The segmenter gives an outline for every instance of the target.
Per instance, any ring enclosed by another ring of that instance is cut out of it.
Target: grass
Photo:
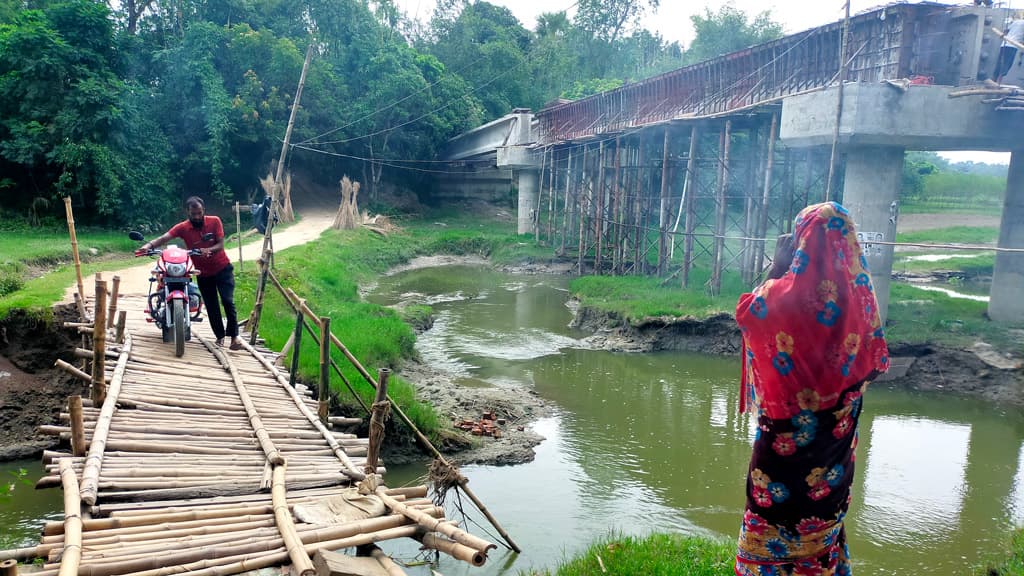
[[[979,576],[1024,576],[1024,528],[1013,532],[1010,542],[1010,548],[1008,557],[998,565],[988,566],[975,572]]]
[[[886,330],[889,343],[933,343],[962,348],[969,348],[980,339],[1002,350],[1011,350],[1019,346],[1007,331],[1006,326],[992,322],[986,317],[987,303],[960,298],[953,298],[945,294],[924,290],[900,283],[892,283],[890,289],[890,303]]]
[[[988,244],[997,242],[999,234],[999,227],[986,227],[957,226],[946,228],[905,232],[897,233],[896,242],[948,244]]]
[[[688,576],[732,576],[736,550],[735,542],[683,536],[678,534],[655,533],[642,537],[610,537],[594,543],[584,552],[558,566],[554,571],[520,573],[525,576],[588,576],[605,573],[609,576],[674,576],[684,574]]]
[[[738,295],[747,291],[737,273],[727,272],[723,274],[721,295],[711,296],[706,287],[711,274],[705,269],[694,269],[691,276],[691,289],[682,289],[676,279],[664,286],[662,278],[629,276],[616,277],[606,276],[586,276],[575,279],[570,284],[570,291],[586,306],[613,313],[629,322],[634,323],[645,318],[665,316],[678,317],[688,316],[701,319],[724,313],[733,314]]]

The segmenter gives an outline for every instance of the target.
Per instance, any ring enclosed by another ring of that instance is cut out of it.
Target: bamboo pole
[[[93,337],[93,347],[94,355],[92,365],[92,399],[97,404],[103,404],[107,391],[105,377],[106,305],[106,283],[97,275],[95,286],[95,301]]]
[[[236,231],[238,243],[238,258],[239,272],[243,272],[242,235],[240,212],[240,204],[236,200],[234,208],[236,219]]]
[[[595,248],[594,275],[602,275],[602,261],[603,239],[605,212],[605,207],[604,203],[606,191],[605,172],[607,151],[603,139],[599,144],[598,167],[598,174],[596,190],[595,218],[594,219]]]
[[[570,197],[571,183],[573,178],[572,165],[572,148],[567,151],[567,166],[563,204],[562,227],[558,255],[561,256],[565,254],[567,236],[571,227],[570,208]]]
[[[60,474],[64,491],[64,545],[60,563],[59,576],[73,576],[77,575],[82,554],[82,529],[81,506],[78,481],[68,459],[60,459]]]
[[[732,128],[732,120],[726,120],[721,136],[720,143],[721,156],[720,161],[719,180],[716,195],[716,220],[713,257],[713,267],[711,281],[711,294],[715,296],[719,295],[721,290],[721,282],[724,251],[724,240],[726,224],[726,213],[727,209],[726,198],[730,174],[729,170]]]
[[[838,158],[838,145],[844,100],[844,85],[846,80],[848,65],[846,58],[850,29],[850,17],[851,11],[850,0],[845,2],[845,12],[840,41],[840,67],[838,76],[837,99],[835,115],[835,122],[828,173],[828,180],[826,184],[825,201],[830,201],[832,196],[832,189]]]
[[[669,137],[670,133],[668,125],[664,129],[660,197],[659,224],[659,236],[658,275],[663,275],[666,269],[667,259],[669,251],[668,246],[668,237],[667,230],[669,214],[668,201],[669,201],[668,188],[669,144]]]
[[[18,561],[15,559],[8,559],[0,562],[0,576],[18,576]]]
[[[80,491],[82,501],[89,505],[95,504],[98,490],[98,481],[111,421],[113,417],[120,392],[125,368],[132,346],[132,339],[130,335],[126,340],[114,372],[109,391],[106,398],[103,402],[101,412],[96,424],[82,476],[82,483]]]
[[[478,551],[485,556],[489,550],[496,548],[496,545],[462,530],[444,520],[439,519],[409,507],[387,494],[385,490],[378,488],[375,494],[380,497],[386,506],[395,512],[404,516],[415,522],[428,531],[435,531],[445,535],[457,542]]]
[[[457,542],[443,538],[434,533],[428,532],[422,534],[418,538],[424,548],[443,552],[457,559],[478,567],[483,565],[486,561],[486,554],[473,548]]]
[[[591,204],[590,200],[593,186],[591,177],[589,184],[587,178],[589,166],[588,163],[588,156],[589,144],[584,144],[581,172],[581,184],[583,188],[578,195],[577,205],[579,209],[578,246],[578,258],[577,269],[580,276],[584,275],[584,264],[586,247],[585,240],[585,230],[587,226],[584,221],[585,217],[583,210],[585,202],[587,211],[586,215],[588,218]]]
[[[773,176],[774,165],[775,143],[778,127],[778,114],[773,114],[769,134],[763,191],[762,191],[760,219],[756,237],[762,239],[758,244],[756,265],[754,269],[755,275],[760,275],[764,267],[768,220],[768,215],[770,204],[770,194]]]
[[[83,409],[81,395],[73,395],[68,398],[68,404],[71,417],[72,454],[77,457],[85,456],[86,452],[86,443],[83,416]],[[63,466],[64,459],[61,460]]]
[[[112,287],[109,299],[106,324],[107,328],[113,328],[118,306],[120,276],[116,275],[112,277]]]
[[[375,545],[371,545],[369,555],[377,561],[389,576],[406,576],[406,573],[386,554],[380,548]]]
[[[84,285],[81,270],[81,264],[79,252],[71,197],[67,195],[64,199],[67,225],[68,225],[76,274],[76,278],[78,290],[78,294],[81,300],[77,301],[81,321],[86,321],[86,313],[84,303]]]
[[[387,400],[387,392],[390,370],[385,367],[378,370],[379,378],[379,383],[377,387],[375,398],[372,408],[372,413],[369,430],[369,443],[365,466],[366,473],[370,474],[376,469],[381,444],[383,440],[385,431],[385,424],[387,420],[389,404]]]
[[[56,359],[54,366],[64,370],[70,374],[86,382],[92,382],[93,376],[60,359]]]
[[[681,200],[680,211],[685,210],[686,216],[684,226],[684,252],[682,266],[682,287],[686,289],[689,285],[691,266],[693,259],[693,234],[696,224],[696,212],[695,187],[699,185],[697,170],[697,162],[696,158],[699,153],[699,132],[696,123],[691,130],[685,180]],[[678,228],[678,218],[676,224]]]
[[[118,317],[115,326],[115,343],[122,344],[124,340],[127,312],[128,311],[122,310],[118,312]]]
[[[272,497],[276,524],[287,550],[293,566],[292,572],[297,572],[300,576],[312,576],[316,573],[311,560],[298,537],[292,517],[289,511],[286,495],[285,475],[286,464],[274,465],[273,476]]]
[[[622,152],[621,137],[617,136],[615,140],[614,170],[611,194],[611,214],[609,222],[611,240],[612,264],[612,276],[621,274],[622,244],[622,216],[621,211],[623,179],[621,172],[622,168]],[[627,156],[629,156],[629,148],[627,143]]]
[[[258,334],[258,326],[262,309],[268,272],[270,271],[273,255],[272,233],[276,218],[279,192],[281,184],[285,161],[306,77],[316,43],[311,40],[308,47],[291,111],[277,166],[262,250],[263,258],[261,265],[261,272],[257,288],[254,308],[248,324],[251,332],[250,345],[255,345]]]
[[[319,319],[321,334],[319,356],[319,380],[318,403],[318,413],[321,423],[326,424],[329,413],[329,377],[330,343],[327,336],[331,334],[330,327],[330,318],[325,316]]]
[[[300,311],[296,313],[296,324],[295,329],[289,341],[294,343],[292,354],[289,376],[289,385],[294,388],[296,384],[296,380],[299,367],[301,344],[301,339],[304,326],[304,314]]]

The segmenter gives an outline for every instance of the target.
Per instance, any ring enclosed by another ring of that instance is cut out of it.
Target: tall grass
[[[1005,560],[997,565],[987,566],[977,571],[978,576],[1024,576],[1024,529],[1018,529],[1012,534],[1009,545],[1009,555]]]

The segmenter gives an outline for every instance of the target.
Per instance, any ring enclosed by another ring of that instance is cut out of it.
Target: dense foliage
[[[640,16],[658,7],[658,0],[580,0],[572,17],[563,11],[541,15],[535,30],[526,29],[508,9],[478,0],[441,0],[428,25],[412,23],[391,0],[33,0],[22,2],[0,0],[0,212],[34,222],[63,215],[61,197],[72,197],[78,221],[155,230],[178,216],[179,200],[195,193],[223,202],[252,202],[259,193],[258,178],[270,172],[278,156],[307,50],[312,58],[293,131],[288,168],[332,189],[343,173],[363,182],[364,199],[374,201],[383,185],[420,189],[430,171],[410,161],[428,160],[454,135],[522,106],[537,109],[559,97],[581,97],[672,69],[718,50],[729,51],[781,33],[766,13],[748,23],[745,15],[731,8],[692,19],[699,30],[691,52],[639,27]]]
[[[920,212],[931,212],[955,209],[961,211],[1001,214],[1006,186],[1007,165],[966,162],[952,163],[933,152],[908,152],[904,161],[901,201],[904,209]]]

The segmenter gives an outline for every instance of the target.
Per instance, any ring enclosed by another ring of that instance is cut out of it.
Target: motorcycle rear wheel
[[[183,300],[172,300],[172,315],[175,350],[175,357],[181,357],[184,353],[186,334],[185,317]]]

